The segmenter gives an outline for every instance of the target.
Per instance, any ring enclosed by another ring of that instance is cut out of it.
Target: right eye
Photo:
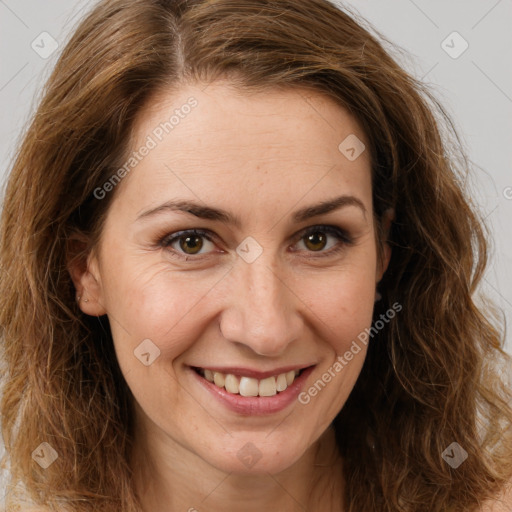
[[[201,250],[205,246],[203,239],[205,239],[213,245],[212,238],[207,231],[196,229],[191,229],[170,234],[165,236],[158,244],[170,251],[172,256],[188,259],[191,256],[202,255]],[[177,249],[175,246],[177,243]]]

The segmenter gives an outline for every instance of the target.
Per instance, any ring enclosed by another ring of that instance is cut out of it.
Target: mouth
[[[264,372],[245,368],[228,368],[224,367],[208,368],[189,366],[190,375],[194,377],[194,381],[217,403],[235,413],[246,417],[265,416],[279,413],[284,411],[296,404],[299,395],[316,366],[315,364],[308,366],[289,366]]]
[[[284,392],[301,376],[303,372],[311,367],[282,371],[273,375],[269,375],[259,379],[254,376],[254,372],[244,372],[228,373],[206,368],[196,367],[191,368],[201,377],[212,384],[230,394],[245,397],[271,397]],[[253,375],[247,375],[247,373],[253,373]]]

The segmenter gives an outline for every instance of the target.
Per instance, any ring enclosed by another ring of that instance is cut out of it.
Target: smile
[[[236,375],[229,373],[228,374],[203,368],[194,368],[196,372],[208,381],[225,390],[229,393],[246,397],[270,397],[275,395],[284,391],[293,384],[295,378],[299,376],[302,370],[291,370],[287,372],[261,379],[242,375]]]
[[[189,367],[190,375],[194,377],[195,382],[216,402],[233,412],[246,416],[255,416],[273,414],[284,410],[297,402],[297,398],[316,365],[304,365],[300,367],[288,367],[265,372],[244,368],[205,368],[194,366]]]

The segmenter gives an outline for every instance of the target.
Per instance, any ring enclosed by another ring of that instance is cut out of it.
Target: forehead
[[[122,184],[132,197],[132,203],[142,208],[176,197],[244,205],[265,207],[265,198],[285,205],[297,202],[304,195],[306,203],[343,194],[358,194],[371,209],[371,172],[367,138],[356,119],[329,97],[309,89],[278,89],[255,93],[240,92],[226,83],[218,82],[206,86],[190,85],[179,90],[161,93],[140,114],[135,125],[131,150],[136,152],[145,146],[149,148]]]

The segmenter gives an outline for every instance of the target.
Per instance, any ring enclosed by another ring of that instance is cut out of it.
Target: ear
[[[99,262],[94,250],[90,250],[90,244],[88,239],[85,235],[77,233],[72,235],[67,242],[67,268],[75,287],[79,306],[84,313],[93,316],[100,316],[106,314],[106,310],[103,305],[103,294],[99,269]]]
[[[382,260],[378,261],[377,268],[376,279],[376,283],[380,282],[382,278],[388,267],[391,257],[392,250],[388,242],[389,234],[393,220],[395,219],[395,213],[394,209],[390,208],[383,213],[382,222],[382,228],[384,241],[383,245],[383,249]]]

